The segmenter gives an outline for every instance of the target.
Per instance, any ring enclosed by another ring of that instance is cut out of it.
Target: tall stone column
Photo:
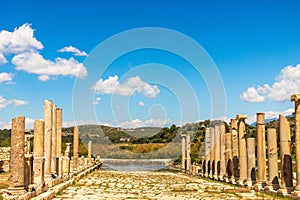
[[[186,135],[184,134],[182,134],[182,168],[185,172],[186,170]]]
[[[267,186],[269,190],[278,190],[279,188],[278,169],[278,164],[277,160],[278,156],[277,149],[277,140],[276,129],[272,128],[268,128],[267,131],[267,136],[268,154],[268,186]]]
[[[290,193],[293,189],[292,160],[291,146],[290,125],[287,119],[283,115],[279,115],[279,121],[280,141],[280,147],[281,167],[281,183],[279,193],[283,194]]]
[[[25,189],[24,191],[25,185],[25,148],[24,150],[25,144],[25,117],[23,116],[19,116],[17,117],[12,119],[11,141],[10,164],[10,176],[9,191],[14,194],[20,194],[25,193]]]
[[[203,176],[207,177],[209,176],[210,170],[210,153],[211,149],[210,138],[210,128],[206,128],[205,135],[205,175]]]
[[[57,143],[56,158],[57,158],[61,157],[62,151],[62,110],[61,108],[57,108],[56,110],[57,120],[57,124],[56,122],[57,128],[57,137],[56,141]]]
[[[210,142],[211,140],[210,146],[211,144],[210,153],[210,175],[209,173],[210,178],[214,178],[213,177],[215,173],[215,160],[214,155],[215,157],[214,148],[215,148],[214,145],[215,147],[214,127],[210,127]]]
[[[43,156],[44,156],[44,122],[39,120],[35,120],[34,125],[34,147],[33,156],[34,158],[33,163],[34,179],[34,183],[40,185],[42,185],[44,182],[44,162],[45,160]]]
[[[226,135],[225,125],[223,122],[220,126],[220,135],[221,133],[220,138],[220,173],[219,178],[220,180],[224,180],[226,172],[226,167],[225,150],[225,133]]]
[[[64,155],[62,159],[63,164],[61,165],[63,165],[62,172],[63,170],[63,175],[69,175],[70,171],[70,155],[71,143],[66,143],[66,149]]]
[[[244,185],[244,183],[247,178],[247,152],[245,136],[246,134],[245,119],[247,119],[247,115],[237,115],[238,125],[239,144],[239,164],[240,168],[239,175],[239,183],[240,185]]]
[[[257,163],[258,167],[257,174],[257,182],[256,186],[258,189],[266,186],[266,155],[265,132],[265,124],[264,126],[265,114],[263,113],[257,113],[257,122],[256,126],[257,136]]]
[[[51,173],[56,174],[57,174],[57,162],[56,158],[57,154],[56,149],[57,151],[57,117],[56,106],[57,105],[53,104],[52,109],[52,133],[51,142],[52,146],[51,151]]]
[[[231,182],[232,180],[233,175],[233,171],[232,154],[232,147],[231,142],[232,140],[231,135],[232,135],[231,133],[227,133],[225,136],[225,152],[226,168],[226,177],[228,182]]]
[[[247,161],[247,186],[250,187],[255,183],[256,176],[255,173],[255,167],[256,163],[255,156],[255,138],[248,138],[247,141],[247,152],[248,156]]]
[[[89,141],[88,144],[88,163],[90,164],[92,161],[92,141]]]
[[[291,95],[291,102],[295,102],[295,142],[296,160],[296,185],[294,193],[295,195],[300,196],[300,94],[293,94],[295,95]]]
[[[190,148],[191,142],[190,138],[190,134],[188,133],[187,132],[186,139],[186,162],[187,164],[186,165],[188,173],[190,170],[191,163]]]
[[[239,179],[239,147],[239,143],[237,129],[237,120],[235,119],[231,119],[231,134],[232,142],[231,140],[232,150],[232,171],[235,182],[236,181]]]
[[[218,176],[220,175],[220,125],[216,125],[214,128],[214,137],[215,141],[214,150],[215,156],[214,154],[215,164],[214,175],[214,179],[218,180]]]
[[[78,166],[79,150],[79,133],[78,126],[74,126],[73,144],[73,156],[72,161],[73,159],[73,167],[74,171],[77,171],[78,170]]]
[[[45,124],[44,143],[44,149],[45,167],[45,175],[46,177],[50,177],[51,175],[51,162],[52,144],[52,100],[45,100],[44,103],[44,120]]]

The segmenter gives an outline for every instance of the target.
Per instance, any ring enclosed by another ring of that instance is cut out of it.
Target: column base
[[[9,187],[8,190],[12,195],[21,195],[26,193],[26,191],[24,187]]]
[[[277,192],[278,195],[285,196],[292,193],[293,189],[293,187],[288,187],[284,188],[280,188]]]
[[[257,182],[254,186],[254,190],[258,192],[259,191],[265,190],[263,189],[267,186],[266,182]]]
[[[279,190],[280,187],[278,186],[280,185],[270,184],[272,185],[267,185],[264,189],[265,191],[270,192],[275,192],[273,191],[277,192],[275,191]]]
[[[299,199],[300,197],[300,190],[299,189],[295,189],[295,191],[291,192],[292,197],[293,197],[297,199]]]

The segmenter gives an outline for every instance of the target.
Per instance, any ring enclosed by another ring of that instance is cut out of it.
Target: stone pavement
[[[55,200],[72,199],[117,199],[165,199],[169,200],[176,199],[185,199],[187,200],[196,199],[273,199],[274,197],[252,191],[246,188],[234,186],[196,177],[189,176],[182,173],[160,172],[131,172],[109,171],[95,171],[83,178],[73,185],[69,187],[56,197]]]

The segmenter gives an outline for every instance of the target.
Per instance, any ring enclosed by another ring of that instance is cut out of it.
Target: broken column
[[[61,176],[60,170],[61,168],[60,163],[61,163],[60,159],[62,152],[61,153],[62,143],[62,110],[61,108],[57,108],[56,111],[56,118],[57,120],[56,125],[57,129],[56,134],[57,134],[56,143],[56,161],[57,167],[56,165],[57,172],[57,174],[60,178]]]
[[[35,120],[34,125],[34,145],[33,156],[34,158],[33,163],[34,179],[34,183],[40,185],[42,185],[44,182],[44,162],[45,160],[43,156],[44,154],[44,122],[39,120]]]
[[[210,142],[211,140],[210,147],[211,147],[210,150],[210,172],[209,177],[212,178],[213,178],[213,177],[215,173],[215,166],[214,151],[215,140],[214,137],[215,133],[214,132],[214,127],[210,127]]]
[[[186,170],[186,135],[184,134],[182,134],[182,168],[185,172]],[[74,130],[74,135],[75,133],[75,128]]]
[[[21,194],[25,193],[25,172],[25,148],[24,150],[25,144],[25,117],[23,116],[19,116],[17,117],[12,119],[11,141],[10,163],[10,176],[9,191],[13,194]]]
[[[267,130],[267,134],[268,156],[268,186],[267,186],[269,190],[278,190],[279,188],[278,168],[278,164],[277,160],[278,156],[277,149],[277,140],[276,129],[272,128],[268,128]]]
[[[239,157],[239,143],[237,129],[237,120],[235,119],[231,119],[231,127],[232,149],[232,171],[234,179],[236,182],[239,178],[239,160],[238,155]]]
[[[92,141],[89,141],[88,144],[88,163],[91,164],[92,162]]]
[[[247,156],[248,154],[247,161],[247,186],[250,187],[255,183],[256,176],[255,173],[255,167],[256,163],[255,156],[255,138],[248,138],[247,141]]]
[[[287,119],[283,115],[279,115],[279,121],[280,141],[280,147],[281,167],[281,183],[279,193],[283,194],[290,193],[293,189],[292,160],[291,146],[290,125]]]
[[[44,103],[44,121],[45,125],[44,134],[44,149],[45,167],[45,175],[46,177],[50,177],[51,175],[51,164],[52,146],[52,101],[50,100],[45,100]]]
[[[190,138],[190,134],[188,132],[186,135],[186,169],[189,173],[190,169],[191,163],[190,148],[191,144]]]
[[[69,175],[70,171],[70,155],[71,143],[66,143],[66,148],[65,153],[62,159],[63,164],[61,165],[63,165],[62,172],[63,170],[63,175]]]
[[[79,150],[79,135],[78,126],[74,126],[73,144],[73,158],[72,156],[73,163],[73,167],[74,171],[77,171],[78,170],[78,166]]]
[[[209,176],[210,168],[210,149],[211,151],[210,146],[210,128],[206,128],[205,135],[205,167],[204,174],[205,172],[204,176],[207,177]]]
[[[57,174],[57,163],[56,159],[57,141],[57,117],[56,106],[57,105],[53,104],[52,109],[52,125],[51,146],[52,144],[51,151],[51,173],[53,174]]]
[[[247,119],[247,115],[237,115],[238,124],[239,150],[239,164],[240,168],[239,175],[239,179],[238,183],[241,185],[244,185],[244,183],[247,178],[247,153],[246,142],[245,138],[246,134],[245,119]]]
[[[220,180],[224,180],[226,172],[226,167],[225,150],[225,133],[226,135],[225,125],[223,122],[220,126],[220,173],[219,178]]]
[[[266,157],[265,130],[264,119],[265,121],[265,114],[263,113],[257,113],[257,122],[256,126],[257,136],[257,163],[258,167],[257,174],[257,182],[256,186],[258,189],[266,186]]]
[[[295,142],[296,160],[296,185],[294,193],[295,194],[298,196],[300,196],[300,94],[293,94],[295,95],[291,95],[291,102],[295,102]]]
[[[232,180],[233,172],[232,174],[233,170],[232,155],[232,147],[231,142],[232,138],[231,137],[231,133],[227,133],[225,136],[225,154],[226,170],[226,181],[231,182]]]

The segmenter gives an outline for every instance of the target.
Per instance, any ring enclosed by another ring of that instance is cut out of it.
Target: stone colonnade
[[[92,166],[93,162],[92,157],[92,145],[91,140],[88,145],[88,154],[87,163],[83,162],[79,163],[79,142],[78,127],[74,126],[73,155],[71,160],[71,149],[72,143],[66,143],[66,149],[63,155],[62,152],[62,109],[57,107],[51,100],[44,100],[44,120],[35,120],[34,125],[34,134],[32,135],[25,134],[25,116],[19,116],[12,120],[10,168],[10,181],[8,190],[10,194],[19,196],[28,192],[35,191],[43,192],[69,177],[73,176],[74,172],[79,172],[79,167],[81,171]],[[33,138],[33,152],[31,152],[31,138]]]
[[[206,128],[205,133],[205,150],[202,159],[202,166],[200,174],[201,176],[224,181],[252,188],[258,191],[263,190],[276,192],[280,194],[290,194],[296,197],[300,197],[300,94],[295,94],[291,96],[291,101],[295,103],[295,141],[296,163],[296,179],[293,185],[292,158],[292,149],[290,129],[290,124],[284,115],[279,115],[279,122],[278,129],[265,127],[265,113],[257,113],[256,128],[256,138],[247,135],[247,128],[245,123],[247,115],[237,115],[235,119],[231,119],[231,124],[226,133],[224,123],[216,124]],[[182,143],[184,160],[187,160],[188,155],[186,150],[189,144],[186,140],[186,135],[183,135],[183,141]],[[277,144],[278,137],[280,141],[280,145],[278,150]],[[278,158],[278,151],[280,152],[280,158]],[[188,171],[189,167],[184,169]],[[182,165],[187,167],[187,164]]]

